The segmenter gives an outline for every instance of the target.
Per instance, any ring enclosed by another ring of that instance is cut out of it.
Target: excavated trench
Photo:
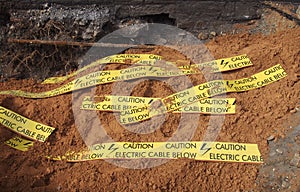
[[[1,137],[0,186],[4,191],[64,191],[68,190],[109,191],[236,191],[299,191],[300,163],[299,101],[300,95],[299,71],[300,59],[299,41],[300,6],[297,1],[280,2],[244,1],[183,1],[171,0],[163,1],[149,0],[101,1],[97,0],[81,1],[58,0],[46,1],[8,1],[0,0],[0,60],[1,90],[13,89],[40,90],[48,89],[38,83],[49,77],[66,75],[78,68],[81,60],[92,46],[102,38],[116,30],[129,26],[150,23],[157,23],[171,25],[187,31],[202,41],[215,58],[222,58],[245,53],[249,55],[254,64],[254,68],[246,68],[236,72],[224,74],[224,78],[234,79],[246,77],[279,63],[287,70],[288,77],[272,86],[244,93],[229,95],[237,98],[239,107],[236,114],[227,116],[218,140],[223,141],[257,143],[265,160],[263,165],[228,163],[198,162],[185,159],[172,161],[168,164],[145,170],[131,170],[117,167],[104,161],[73,163],[48,161],[41,157],[44,151],[55,153],[62,153],[70,148],[82,145],[82,140],[75,127],[71,109],[70,94],[47,99],[27,99],[4,95],[0,99],[2,106],[8,107],[28,117],[60,128],[46,143],[36,144],[33,150],[23,153],[10,148],[2,143],[15,135],[1,126],[0,130]],[[165,85],[155,81],[147,81],[135,87],[134,92],[137,96],[157,96],[170,94]],[[99,115],[108,127],[108,132],[120,140],[124,137],[135,140],[152,138],[137,137],[119,128],[115,130],[109,125],[118,127],[114,119],[107,112]],[[152,46],[139,49],[129,49],[122,52],[135,53],[148,53],[161,54],[170,59],[184,59],[178,51]],[[174,133],[174,124],[179,122],[176,116],[168,122],[152,137],[165,139]],[[110,84],[99,89],[101,93],[110,94]],[[202,136],[201,126],[193,139],[200,140]],[[209,116],[204,116],[200,123],[205,124]],[[157,41],[166,41],[162,36],[158,36]],[[112,66],[112,69],[119,69],[119,66]],[[195,77],[194,82],[201,81]]]

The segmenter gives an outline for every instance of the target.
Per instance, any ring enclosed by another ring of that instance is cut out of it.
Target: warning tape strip
[[[0,91],[0,95],[11,95],[29,98],[45,98],[59,95],[73,91],[101,84],[109,83],[118,81],[123,80],[129,80],[144,77],[171,77],[191,74],[195,74],[200,73],[199,69],[195,67],[188,69],[183,68],[182,70],[175,68],[166,67],[166,68],[151,66],[137,66],[139,67],[134,67],[126,69],[118,70],[99,71],[91,73],[76,79],[62,86],[52,90],[44,92],[36,93],[19,90],[12,90]],[[238,57],[242,60],[245,59],[250,59],[245,56]],[[237,59],[238,58],[233,59],[230,60],[237,61],[241,61]],[[225,62],[220,61],[220,65]],[[53,82],[57,80],[54,78]],[[225,66],[230,66],[229,64]],[[73,75],[74,73],[70,74]]]
[[[28,151],[29,148],[33,146],[34,142],[29,140],[24,139],[19,137],[15,137],[10,139],[6,141],[5,140],[5,144],[15,149],[22,151]]]
[[[88,68],[93,67],[100,64],[112,63],[125,64],[132,64],[145,65],[152,66],[158,63],[157,61],[163,60],[161,56],[150,54],[120,54],[118,55],[114,55],[103,58],[96,61],[78,70],[77,71],[66,76],[58,77],[51,77],[45,80],[42,84],[52,84],[62,82],[80,73]],[[200,69],[205,68],[205,72],[220,72],[233,70],[246,67],[254,65],[252,63],[246,54],[241,55],[228,58],[225,58],[199,64],[185,65],[179,67],[180,69],[185,70],[194,70],[198,71],[200,67]],[[174,62],[168,62],[168,61],[164,64],[174,66]],[[176,62],[181,62],[186,63],[186,60],[180,60]]]
[[[248,67],[253,65],[251,61],[247,55],[245,54],[241,55],[228,58],[224,58],[212,61],[199,64],[193,64],[189,66],[188,65],[179,67],[179,68],[186,69],[205,68],[205,71],[212,72],[212,73],[217,72],[222,72],[239,69],[241,68]]]
[[[200,100],[203,99],[230,92],[241,92],[259,88],[279,80],[287,76],[287,74],[284,70],[280,64],[279,64],[256,74],[250,77],[236,80],[216,80],[198,85],[193,87],[176,93],[162,99],[158,106],[160,107],[153,108],[149,110],[147,107],[141,107],[124,111],[122,112],[120,117],[122,124],[126,124],[138,122],[148,119],[156,115],[158,115],[173,111]]]
[[[94,67],[101,64],[113,63],[124,64],[134,64],[132,63],[138,64],[142,64],[146,63],[151,64],[153,65],[157,60],[161,60],[162,57],[157,55],[151,54],[116,54],[118,55],[113,55],[105,57],[95,61],[84,67],[79,69],[76,71],[68,75],[60,77],[51,77],[43,81],[42,84],[53,84],[62,82],[72,77],[89,68]]]
[[[152,102],[156,102],[157,100],[161,100],[161,98],[140,97],[126,96],[122,96],[105,95],[99,96],[94,97],[95,102],[90,96],[86,96],[83,100],[81,107],[81,109],[87,110],[110,111],[120,112],[135,108],[142,107],[147,107],[149,108]],[[204,99],[173,111],[173,113],[193,113],[214,114],[235,114],[235,104],[236,98],[207,98],[209,99]],[[103,101],[95,101],[99,99]]]
[[[0,95],[11,95],[29,98],[44,98],[51,97],[59,95],[73,91],[98,85],[103,84],[110,83],[122,80],[128,80],[135,79],[143,77],[171,77],[190,74],[195,74],[199,71],[189,70],[182,70],[184,71],[178,69],[175,71],[159,67],[147,66],[139,66],[135,67],[126,69],[118,70],[100,71],[94,72],[74,80],[62,86],[55,89],[49,91],[36,93],[19,90],[12,90],[0,91]]]
[[[263,163],[263,159],[258,148],[257,144],[240,143],[218,142],[192,141],[188,142],[133,142],[135,143],[125,142],[103,143],[94,145],[83,151],[79,152],[68,152],[64,155],[54,157],[50,156],[46,157],[53,160],[65,160],[69,162],[76,162],[103,159],[140,159],[144,158],[161,159],[175,159],[186,158],[203,161],[210,161],[254,163]]]
[[[1,124],[11,130],[25,137],[35,140],[39,141],[44,142],[48,137],[55,129],[55,128],[33,121],[14,112],[1,106],[0,107],[0,124]]]

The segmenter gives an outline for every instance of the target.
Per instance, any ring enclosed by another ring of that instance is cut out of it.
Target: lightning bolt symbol
[[[79,79],[78,78],[75,82],[75,85],[77,85],[83,81]]]
[[[206,154],[206,153],[212,149],[212,148],[208,146],[206,148],[207,143],[203,143],[202,147],[200,149],[200,153],[202,156]]]
[[[224,63],[225,60],[222,60],[221,63],[221,65],[225,65],[222,67],[225,68],[228,64],[230,62],[226,62]]]
[[[153,66],[152,65],[149,69],[149,71],[154,73],[154,72],[158,71],[156,69],[155,70]]]
[[[228,85],[231,89],[233,86],[233,84],[230,84],[228,80],[226,84],[227,84],[227,87]]]
[[[236,100],[235,99],[233,103],[232,104],[232,105],[229,103],[225,106],[229,109],[232,107],[230,106],[234,106],[236,104]]]
[[[118,147],[113,147],[116,145],[114,144],[113,144],[107,149],[112,151],[107,155],[107,158],[110,154],[119,149]]]
[[[24,145],[28,145],[32,143],[33,142],[28,142],[26,143],[22,144]]]
[[[236,104],[236,100],[235,99],[232,105],[235,105]]]

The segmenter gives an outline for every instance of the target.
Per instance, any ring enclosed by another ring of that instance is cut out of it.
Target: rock
[[[299,5],[297,10],[296,13],[300,19],[300,5]]]
[[[152,187],[153,190],[156,190],[157,188],[158,187],[154,184]]]
[[[213,31],[210,33],[211,38],[212,37],[216,37],[217,33]]]
[[[62,190],[62,188],[60,184],[57,188],[58,191]]]
[[[271,140],[272,141],[276,138],[274,137],[276,136],[272,135],[268,137],[267,140],[268,144]]]
[[[290,113],[296,113],[298,111],[296,109],[292,109],[291,111],[290,109]]]
[[[203,40],[209,39],[207,38],[209,37],[208,34],[200,32],[198,35],[198,39]]]
[[[300,167],[300,154],[299,153],[295,153],[293,158],[290,162],[290,164],[291,166]]]
[[[290,183],[288,181],[284,180],[283,179],[281,186],[282,188],[286,189],[290,187]]]
[[[280,154],[283,154],[283,150],[278,148],[277,150],[276,148],[276,152]]]
[[[246,24],[251,25],[255,24],[256,21],[255,20],[251,20]]]
[[[82,37],[84,40],[89,40],[93,38],[94,37],[90,34],[88,33],[84,33],[83,32]]]
[[[185,32],[182,32],[177,35],[179,36],[183,36],[183,37],[187,35]]]
[[[93,32],[93,36],[96,37],[100,32],[100,30],[96,30]]]

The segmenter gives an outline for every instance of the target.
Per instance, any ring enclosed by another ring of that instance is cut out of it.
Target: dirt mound
[[[143,170],[136,170],[121,168],[102,160],[77,163],[71,163],[47,160],[44,156],[51,154],[62,154],[69,150],[77,150],[85,145],[75,125],[72,109],[72,94],[66,94],[50,98],[42,99],[28,99],[17,97],[0,95],[0,105],[10,109],[31,119],[58,128],[45,143],[36,142],[33,148],[27,152],[21,152],[10,148],[2,143],[16,135],[2,126],[0,130],[1,137],[0,142],[1,158],[0,162],[1,182],[0,186],[3,191],[120,191],[266,191],[272,189],[272,181],[256,182],[261,166],[250,164],[201,162],[184,159],[172,160],[160,166]],[[215,38],[206,45],[212,55],[216,58],[224,58],[246,53],[251,59],[254,66],[223,74],[223,79],[237,79],[247,77],[279,63],[283,66],[288,74],[286,78],[262,88],[242,93],[231,93],[226,96],[237,98],[237,110],[235,115],[227,115],[217,140],[227,142],[234,142],[257,143],[262,154],[267,163],[270,158],[277,158],[277,156],[269,156],[269,146],[267,140],[272,135],[277,143],[285,136],[287,130],[291,130],[291,112],[299,103],[300,93],[299,72],[300,56],[299,44],[300,38],[300,32],[299,27],[268,36],[246,34],[231,35]],[[110,136],[117,141],[163,141],[173,135],[181,115],[173,114],[168,114],[166,121],[161,127],[152,134],[144,135],[136,134],[128,131],[118,124],[114,116],[107,112],[100,112],[99,117]],[[161,81],[147,80],[135,87],[132,93],[133,96],[163,97],[172,93],[171,89]],[[45,91],[59,85],[41,85],[31,79],[18,80],[14,79],[9,79],[1,84],[1,90],[20,89],[35,92]],[[182,59],[186,58],[177,51],[161,47],[156,47],[152,49],[136,49],[127,51],[133,53],[152,53],[164,56],[166,60]],[[198,119],[199,123],[193,140],[202,140],[210,115],[203,115]],[[287,181],[290,185],[286,190],[295,191],[299,190],[299,167],[291,178]],[[97,86],[97,93],[110,94],[113,84]],[[203,83],[203,78],[191,74],[192,83]],[[119,69],[121,65],[113,64],[109,69]],[[282,186],[282,181],[278,182],[275,174],[274,180]],[[279,190],[285,187],[279,186]]]

